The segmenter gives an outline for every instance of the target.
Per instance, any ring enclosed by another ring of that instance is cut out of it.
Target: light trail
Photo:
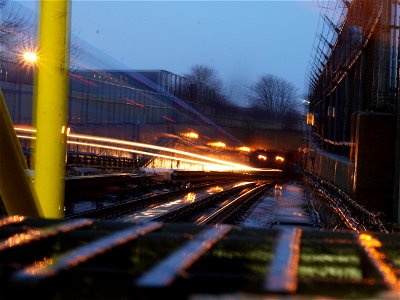
[[[36,137],[21,135],[17,135],[18,138],[25,139],[35,140],[36,138]]]
[[[150,156],[163,158],[191,163],[198,164],[202,165],[206,167],[210,167],[210,170],[218,170],[223,171],[236,170],[240,170],[233,167],[230,170],[229,166],[213,164],[206,162],[195,160],[184,158],[180,158],[167,155],[159,154],[148,152],[126,148],[106,145],[100,144],[89,143],[74,141],[68,141],[69,144],[73,144],[78,145],[94,147],[106,149],[122,151]]]
[[[187,159],[183,158],[179,158],[171,156],[152,153],[143,151],[126,148],[112,146],[99,144],[81,142],[73,141],[67,141],[68,144],[72,144],[92,147],[99,148],[114,150],[127,152],[158,157],[170,159],[175,160],[183,161],[191,163],[200,164],[204,166],[207,166],[219,169],[229,170],[228,166],[222,165],[218,165],[200,161],[196,160]],[[36,137],[30,136],[21,135],[17,135],[18,138],[34,140],[36,139]]]
[[[239,169],[243,170],[262,171],[262,169],[254,168],[244,165],[230,162],[197,154],[166,147],[148,144],[129,141],[110,138],[92,136],[88,135],[74,134],[69,134],[68,138],[73,138],[90,140],[104,142],[119,144],[132,146],[141,148],[145,148],[157,150],[179,154],[213,162],[219,164],[230,166],[234,166]],[[274,169],[273,171],[278,171]]]
[[[14,130],[17,131],[27,132],[36,133],[36,130],[31,128],[19,127],[14,127]]]
[[[248,166],[210,157],[198,154],[166,147],[117,139],[87,135],[70,133],[68,136],[69,139],[74,138],[74,139],[85,140],[109,143],[156,150],[178,154],[202,160],[204,161],[193,160],[186,158],[177,158],[172,156],[159,154],[143,151],[100,144],[93,144],[68,140],[66,143],[96,147],[106,149],[123,151],[145,155],[182,161],[209,166],[213,166],[217,167],[217,170],[255,171],[270,172],[281,172],[281,169],[262,169],[250,167]],[[17,131],[36,133],[35,129],[24,127],[13,127]],[[18,137],[28,139],[35,139],[32,137],[19,135]],[[223,168],[224,165],[230,168]],[[211,162],[213,163],[206,163]]]

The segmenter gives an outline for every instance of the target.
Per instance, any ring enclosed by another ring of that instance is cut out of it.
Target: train
[[[268,169],[276,169],[280,170],[284,172],[291,172],[298,161],[298,154],[292,151],[284,152],[286,151],[258,149],[252,152],[249,156],[249,162],[251,166],[259,168]]]

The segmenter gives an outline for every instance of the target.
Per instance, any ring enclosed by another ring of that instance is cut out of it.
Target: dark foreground
[[[181,224],[148,223],[142,224],[97,221],[88,219],[60,220],[28,219],[21,217],[4,217],[0,222],[0,299],[27,297],[70,299],[180,298],[203,299],[211,297],[260,298],[273,294],[276,299],[305,299],[325,297],[335,299],[398,299],[400,267],[400,234],[339,232],[311,230],[292,226],[284,226],[274,229],[258,229],[226,225],[200,226]]]

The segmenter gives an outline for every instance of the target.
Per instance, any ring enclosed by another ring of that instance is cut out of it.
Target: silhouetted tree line
[[[218,110],[234,106],[234,105],[227,96],[225,91],[225,87],[222,81],[219,77],[217,71],[210,67],[202,65],[192,65],[190,72],[184,75],[187,80],[186,87],[189,91],[189,101],[198,106],[204,106],[201,108],[204,108],[212,106],[213,108]]]
[[[253,85],[249,87],[248,100],[252,107],[253,107],[264,112],[267,117],[275,120],[280,119],[290,119],[299,114],[297,109],[300,103],[297,90],[292,83],[286,80],[270,74],[268,74],[263,76]]]
[[[233,119],[239,119],[288,123],[298,122],[302,116],[298,108],[300,104],[299,97],[296,89],[293,84],[285,80],[270,74],[264,75],[253,85],[248,88],[248,94],[246,98],[250,107],[242,107],[236,104],[227,96],[226,89],[223,83],[219,78],[217,73],[214,69],[207,66],[199,65],[193,65],[189,73],[184,75],[187,80],[186,86],[188,98],[187,101],[196,108],[209,115],[215,115],[221,117],[229,117]]]

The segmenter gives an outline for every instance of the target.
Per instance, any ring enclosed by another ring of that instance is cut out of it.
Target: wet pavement
[[[290,182],[283,185],[276,185],[274,189],[267,191],[260,199],[259,203],[249,213],[244,221],[240,225],[245,227],[268,228],[279,226],[293,226],[307,228],[312,228],[315,223],[305,195],[304,186],[299,182]]]

